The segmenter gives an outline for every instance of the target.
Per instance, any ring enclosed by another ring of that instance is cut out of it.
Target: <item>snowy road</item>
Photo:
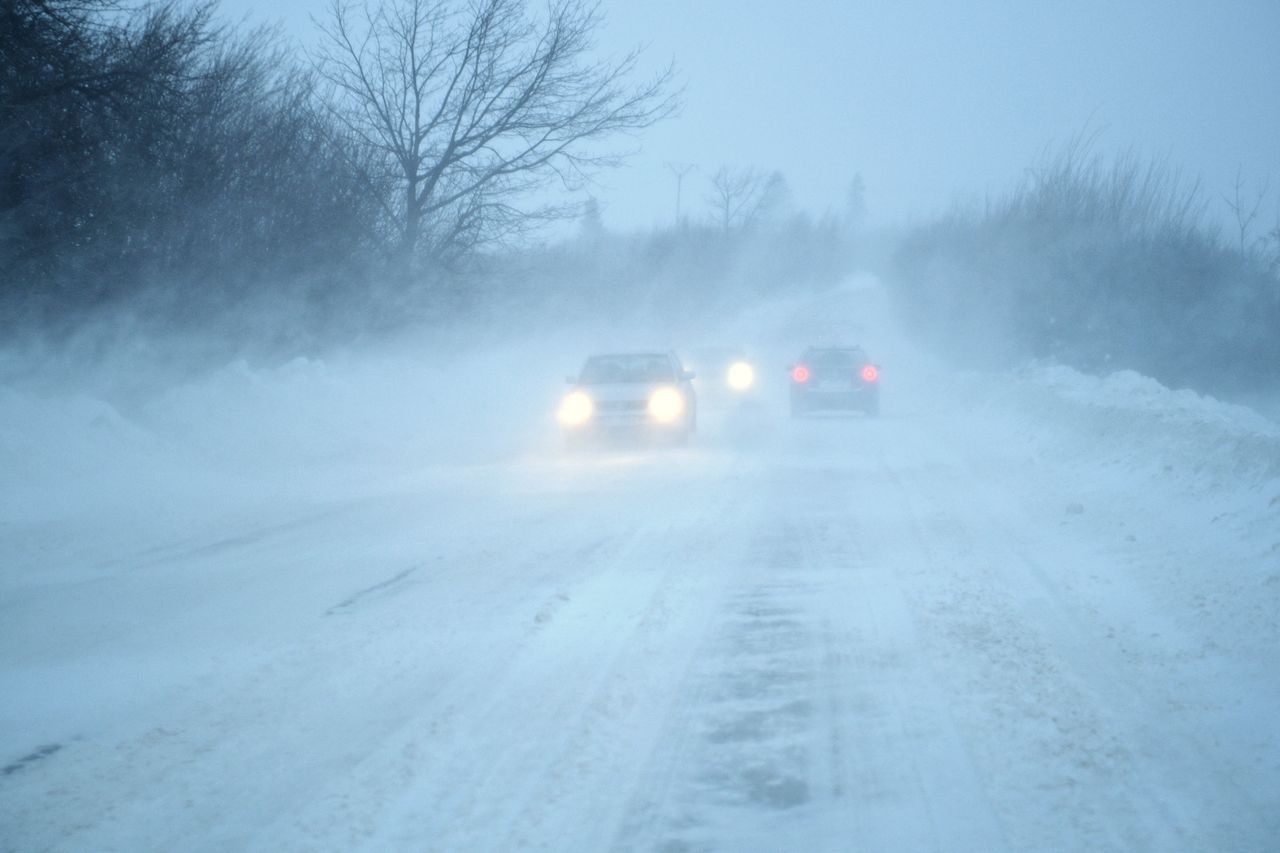
[[[1141,410],[1100,428],[1099,411],[1036,383],[974,399],[968,376],[904,371],[880,418],[707,417],[699,442],[688,449],[564,455],[543,448],[485,461],[432,465],[385,488],[219,521],[184,538],[123,544],[86,562],[73,543],[20,524],[7,525],[10,562],[0,604],[0,850],[376,850],[772,851],[1273,850],[1280,842],[1280,628],[1280,486],[1265,458],[1280,440],[1250,434],[1242,457],[1187,459],[1193,428]]]

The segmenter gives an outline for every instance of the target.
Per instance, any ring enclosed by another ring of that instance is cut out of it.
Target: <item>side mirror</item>
[[[690,381],[696,378],[696,373],[692,371],[688,370],[684,370],[681,374],[681,379],[685,381]]]

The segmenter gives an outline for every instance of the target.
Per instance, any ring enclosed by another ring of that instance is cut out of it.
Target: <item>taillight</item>
[[[862,368],[860,375],[865,382],[875,382],[878,377],[878,369],[873,365],[867,365]]]
[[[810,377],[810,372],[806,365],[796,365],[791,372],[791,377],[793,381],[799,384],[806,383]]]

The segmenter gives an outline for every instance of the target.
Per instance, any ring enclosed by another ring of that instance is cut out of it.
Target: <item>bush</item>
[[[1205,221],[1200,191],[1164,163],[1128,154],[1109,159],[1088,153],[1086,145],[1076,142],[1032,170],[1016,190],[980,209],[962,208],[907,235],[894,257],[891,274],[896,300],[906,320],[958,360],[985,366],[1002,366],[1029,359],[1051,359],[1086,370],[1134,369],[1177,387],[1252,389],[1275,384],[1280,356],[1280,281],[1262,259],[1228,247]]]
[[[0,75],[0,324],[0,331],[70,334],[88,317],[129,307],[148,310],[162,325],[196,322],[269,290],[288,300],[316,299],[376,248],[379,211],[365,190],[360,149],[333,124],[315,92],[312,78],[272,45],[269,30],[240,35],[216,24],[211,3],[183,7],[171,2],[126,9],[109,0],[13,0],[0,7],[0,52],[6,67]]]

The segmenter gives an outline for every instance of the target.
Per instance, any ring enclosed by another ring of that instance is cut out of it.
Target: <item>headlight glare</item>
[[[557,413],[557,418],[562,425],[568,427],[580,426],[590,420],[594,412],[594,405],[589,395],[580,390],[574,390],[565,396]]]
[[[685,404],[683,396],[674,388],[665,387],[655,390],[651,395],[648,402],[648,411],[651,417],[662,423],[669,423],[675,421],[683,413]]]
[[[755,372],[751,365],[743,360],[732,363],[728,369],[726,379],[730,388],[740,392],[745,391],[753,386],[755,379]]]

